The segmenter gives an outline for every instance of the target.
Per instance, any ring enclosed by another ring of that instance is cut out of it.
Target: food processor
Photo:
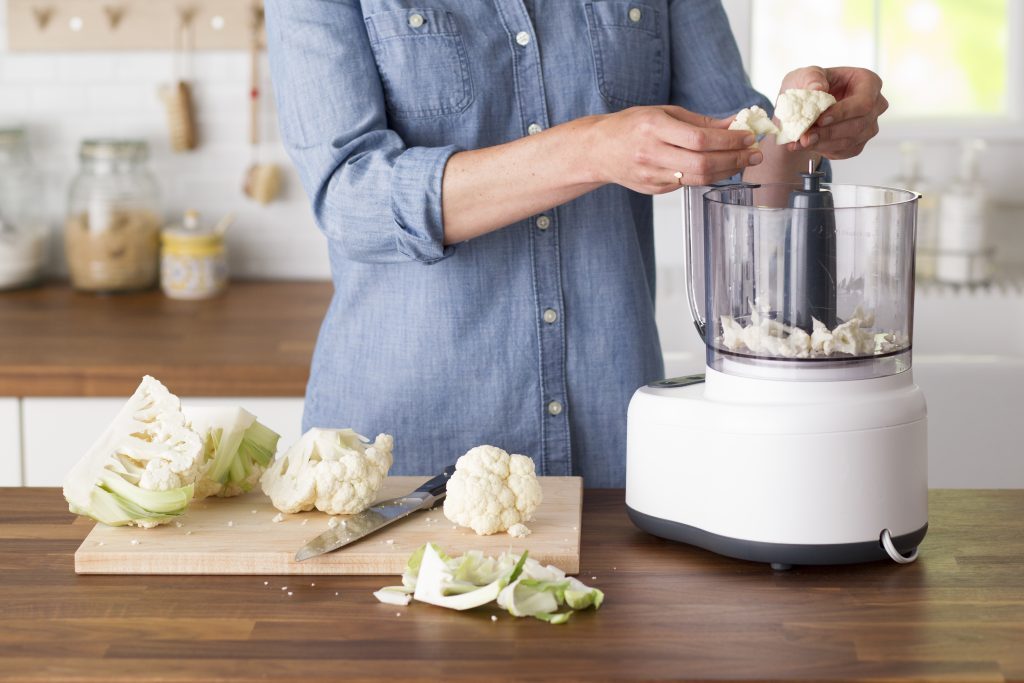
[[[635,392],[628,409],[626,503],[632,522],[649,533],[739,559],[769,563],[775,568],[855,563],[889,559],[902,563],[913,561],[927,530],[927,441],[925,400],[911,373],[917,193],[891,188],[823,183],[823,174],[808,171],[798,183],[742,184],[683,188],[687,278],[693,319],[707,349],[705,374],[656,381]]]

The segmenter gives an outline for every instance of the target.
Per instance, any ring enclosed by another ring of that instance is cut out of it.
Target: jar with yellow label
[[[190,211],[185,214],[183,225],[166,229],[162,232],[161,287],[168,298],[193,300],[213,297],[223,290],[227,282],[227,265],[223,230],[205,229],[200,226],[198,212]]]

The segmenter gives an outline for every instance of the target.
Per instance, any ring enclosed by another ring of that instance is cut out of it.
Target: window
[[[1024,102],[1024,2],[1013,0],[754,0],[747,2],[727,1],[748,64],[752,81],[757,88],[772,97],[786,72],[795,67],[809,64],[862,66],[878,72],[885,81],[884,93],[892,105],[886,118],[903,131],[967,133],[969,129],[1009,130]],[[744,46],[744,27],[750,35]]]

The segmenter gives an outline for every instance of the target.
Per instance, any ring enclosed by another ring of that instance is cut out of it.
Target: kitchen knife
[[[455,465],[450,465],[439,475],[429,480],[413,492],[405,496],[384,501],[348,518],[336,527],[328,530],[305,545],[296,553],[295,560],[298,562],[336,550],[364,537],[419,510],[429,509],[445,498],[447,481],[455,471]]]

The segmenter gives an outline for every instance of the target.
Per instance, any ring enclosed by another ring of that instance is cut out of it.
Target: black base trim
[[[732,558],[778,565],[828,565],[851,564],[884,560],[891,560],[879,540],[853,543],[816,545],[771,543],[744,540],[714,534],[692,526],[647,515],[627,506],[627,512],[632,522],[639,528],[653,535],[699,547]],[[893,538],[894,545],[901,554],[908,555],[913,552],[925,537],[928,527],[927,523],[918,530]]]

